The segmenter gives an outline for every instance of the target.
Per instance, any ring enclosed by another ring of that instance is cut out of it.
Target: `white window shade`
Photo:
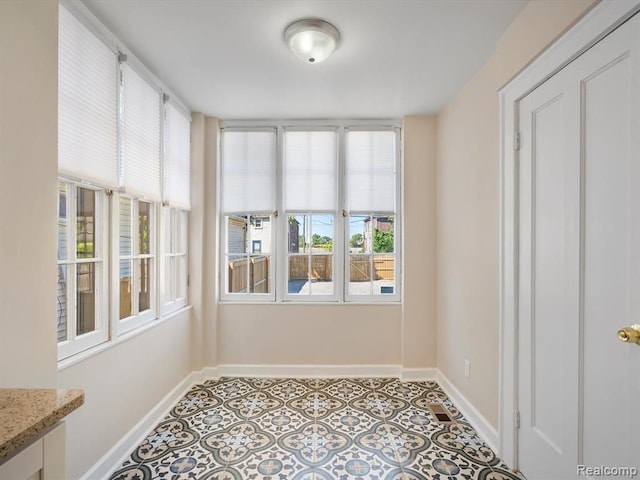
[[[59,6],[59,18],[58,129],[59,142],[58,147],[58,167],[60,175],[88,181],[96,184],[113,188],[118,188],[117,88],[117,54],[100,40],[72,14],[63,5]]]
[[[123,63],[122,68],[123,77],[122,96],[121,185],[126,193],[155,201],[161,201],[161,174],[160,170],[161,132],[161,107],[160,92],[153,87],[131,68]]]
[[[396,201],[396,133],[392,131],[348,131],[346,138],[346,163],[347,205],[350,212],[371,212],[382,213],[395,211]]]
[[[169,103],[165,103],[165,140],[166,150],[163,164],[164,188],[164,199],[171,207],[190,210],[190,120]]]
[[[276,139],[275,130],[263,131],[236,131],[224,130],[222,141],[222,159],[221,178],[223,194],[222,199],[222,208],[225,213],[273,212],[276,208]]]
[[[286,211],[310,212],[315,211],[332,211],[336,210],[337,156],[337,137],[335,131],[287,131],[285,135],[284,154],[284,184],[285,200],[284,207]]]

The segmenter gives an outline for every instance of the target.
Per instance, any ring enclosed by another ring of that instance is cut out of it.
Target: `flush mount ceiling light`
[[[320,63],[330,56],[337,46],[340,40],[340,33],[332,24],[320,19],[304,19],[295,22],[288,26],[284,33],[284,38],[292,51],[298,58],[307,63]]]

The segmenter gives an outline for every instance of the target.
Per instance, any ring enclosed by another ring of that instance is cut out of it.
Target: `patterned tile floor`
[[[396,379],[299,379],[224,378],[192,387],[163,420],[130,455],[112,476],[111,480],[184,479],[230,480],[248,479],[263,480],[425,480],[477,479],[482,480],[519,480],[479,437],[435,382],[401,382]],[[455,421],[450,424],[440,424],[426,406],[431,402],[440,402],[448,409]]]

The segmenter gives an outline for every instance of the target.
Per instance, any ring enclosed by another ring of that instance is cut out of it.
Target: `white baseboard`
[[[215,380],[221,377],[223,375],[220,375],[218,367],[206,367],[201,370],[198,374],[201,378],[199,381],[201,382],[205,380]]]
[[[499,437],[497,429],[492,426],[488,421],[473,405],[447,378],[442,372],[438,370],[436,380],[442,389],[456,406],[466,419],[470,423],[480,436],[494,452],[498,453]]]
[[[438,370],[434,368],[403,368],[398,365],[246,365],[224,364],[217,367],[208,367],[203,370],[205,378],[212,379],[224,376],[251,377],[292,378],[364,378],[368,377],[389,378],[398,378],[403,381],[424,381],[436,379]]]
[[[399,377],[401,381],[433,381],[437,379],[438,369],[434,368],[403,368],[400,372],[400,377]]]
[[[225,376],[242,377],[300,378],[351,378],[374,377],[399,377],[402,370],[400,366],[394,365],[237,365],[228,364],[220,365],[216,368],[205,368],[205,372],[216,370],[217,376],[208,378],[216,378]]]
[[[140,444],[148,433],[167,415],[169,411],[177,402],[181,398],[185,395],[192,385],[201,382],[204,378],[202,372],[194,372],[190,374],[173,389],[157,404],[128,432],[90,469],[80,479],[84,480],[108,479],[113,473],[131,453],[136,446]]]

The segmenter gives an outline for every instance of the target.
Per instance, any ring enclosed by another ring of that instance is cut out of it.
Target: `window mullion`
[[[345,176],[345,127],[340,125],[337,129],[337,198],[337,206],[335,214],[336,218],[335,220],[336,230],[334,235],[337,245],[334,245],[334,265],[343,267],[340,275],[333,274],[335,285],[335,293],[338,297],[338,302],[344,302],[346,298],[346,288],[348,277],[348,264],[349,254],[348,230],[346,222],[347,221],[345,200],[346,196],[345,191],[345,184],[344,180]]]
[[[312,245],[311,240],[308,244],[307,263],[307,281],[309,284],[309,295],[313,295],[313,289],[312,268],[313,262],[312,249]],[[313,234],[310,229],[311,227],[311,217],[308,213],[307,220],[306,220],[309,224],[309,233],[310,231],[312,236]]]
[[[76,339],[77,323],[77,264],[74,263],[69,265],[69,278],[68,305],[67,340],[72,341]]]
[[[132,257],[131,266],[132,278],[131,282],[132,288],[132,316],[138,315],[139,311],[139,297],[138,293],[140,289],[140,273],[138,270],[140,269],[138,260],[139,244],[139,209],[138,200],[133,199],[132,202],[132,218],[131,222],[132,236]]]
[[[251,255],[247,252],[245,252],[247,265],[246,266],[246,278],[247,292],[245,293],[252,293],[251,290],[251,277],[250,272],[251,268]]]
[[[403,208],[402,193],[404,191],[403,178],[403,166],[402,153],[403,149],[402,130],[397,126],[394,130],[396,137],[396,198],[394,216],[394,224],[393,228],[394,234],[394,249],[393,253],[394,263],[394,283],[395,281],[394,295],[398,295],[398,300],[401,300],[402,284],[402,270],[404,262],[402,260],[404,254],[404,250],[401,246],[403,239],[404,212]]]
[[[374,258],[374,236],[373,217],[369,217],[372,219],[370,221],[372,226],[371,239],[371,251],[369,259],[369,275],[370,279],[369,286],[370,291],[369,294],[372,295],[374,294],[374,289],[373,287],[375,279]]]
[[[163,301],[161,297],[161,277],[163,273],[162,264],[162,208],[161,204],[156,204],[154,210],[154,220],[155,222],[154,235],[155,269],[154,279],[155,285],[155,304],[156,318],[160,318],[163,312],[162,311]]]
[[[157,215],[158,225],[156,230],[158,233],[158,257],[157,292],[156,296],[159,316],[163,311],[165,303],[173,300],[173,296],[166,293],[170,291],[166,272],[170,271],[170,257],[171,253],[168,244],[170,243],[168,237],[171,231],[169,227],[172,213],[171,207],[167,206],[159,206]]]
[[[75,261],[76,264],[97,263],[105,263],[105,259],[101,256],[97,257],[83,258],[80,258]]]
[[[149,240],[149,254],[145,254],[144,258],[147,258],[150,264],[149,271],[149,294],[151,297],[149,303],[151,311],[154,312],[154,318],[158,317],[161,311],[159,300],[159,295],[158,264],[158,260],[153,260],[158,258],[158,252],[159,248],[158,235],[159,224],[158,217],[158,203],[153,203],[150,205],[149,218],[149,234],[151,238]]]
[[[72,324],[75,310],[73,306],[74,299],[73,292],[73,285],[72,278],[75,274],[71,247],[73,240],[71,236],[71,231],[75,229],[73,219],[71,207],[73,203],[72,194],[73,188],[70,184],[65,182],[64,184],[65,194],[65,203],[66,220],[64,226],[64,236],[66,240],[66,259],[58,261],[58,265],[66,265],[65,289],[66,315],[64,321],[66,332],[66,341],[71,341]]]
[[[78,186],[67,184],[67,197],[68,201],[67,210],[67,215],[68,219],[67,224],[69,226],[68,237],[69,241],[68,252],[68,258],[70,262],[68,276],[69,282],[69,286],[67,294],[68,298],[68,303],[67,340],[72,341],[76,339],[77,323],[77,190]]]
[[[95,191],[94,232],[94,287],[95,305],[94,303],[95,332],[108,332],[109,321],[108,308],[105,307],[108,305],[109,294],[108,269],[107,265],[109,260],[108,251],[109,243],[108,214],[108,200],[103,192]]]
[[[287,264],[288,260],[287,255],[289,250],[288,243],[289,239],[288,222],[288,216],[284,209],[283,148],[284,128],[281,126],[277,126],[276,131],[276,210],[279,214],[276,218],[276,231],[272,233],[272,244],[274,247],[270,253],[272,258],[274,259],[272,268],[273,272],[273,277],[274,297],[277,302],[282,302],[287,292],[287,281],[288,283]],[[280,231],[280,237],[279,242],[276,233]]]
[[[112,193],[108,195],[106,200],[109,207],[109,240],[108,251],[105,247],[105,252],[109,251],[110,261],[108,265],[109,275],[108,283],[109,287],[108,291],[109,293],[108,298],[110,308],[108,316],[109,321],[108,326],[111,338],[117,337],[120,317],[120,264],[121,259],[120,254],[120,223],[121,213],[119,193]]]

